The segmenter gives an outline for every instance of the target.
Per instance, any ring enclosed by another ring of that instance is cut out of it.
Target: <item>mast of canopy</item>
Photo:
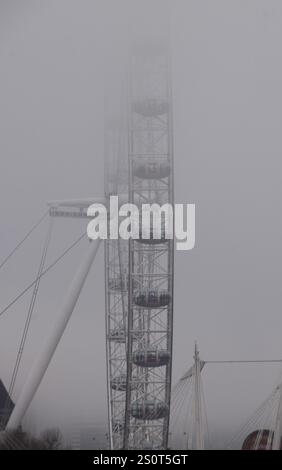
[[[279,400],[277,413],[275,425],[274,433],[272,450],[280,450],[281,446],[282,426],[282,383],[280,383],[280,384],[277,388],[277,390],[279,394]]]
[[[99,239],[89,243],[88,249],[70,285],[58,314],[52,330],[36,360],[30,372],[18,399],[5,429],[14,429],[19,426],[44,376],[50,363],[71,316],[97,253],[100,243]],[[50,216],[87,217],[86,209],[92,203],[97,202],[93,198],[89,204],[89,200],[63,201],[61,205],[58,201],[55,203],[50,203]],[[65,215],[64,211],[67,206],[68,209]],[[101,202],[101,197],[98,201]]]
[[[204,450],[204,441],[202,425],[202,421],[201,390],[201,376],[200,378],[201,370],[201,365],[197,343],[195,343],[194,366],[194,372],[195,376],[194,385],[194,397],[195,403],[194,401],[195,417],[195,446],[196,450]]]

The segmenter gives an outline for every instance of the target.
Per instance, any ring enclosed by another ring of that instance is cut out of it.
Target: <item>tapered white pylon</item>
[[[71,283],[50,335],[43,347],[29,374],[26,382],[17,401],[8,423],[6,429],[14,429],[19,426],[43,378],[50,362],[72,314],[92,264],[96,256],[100,243],[100,239],[90,242],[87,252]]]

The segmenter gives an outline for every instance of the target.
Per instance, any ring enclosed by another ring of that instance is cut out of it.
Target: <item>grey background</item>
[[[173,67],[175,172],[176,202],[196,203],[196,248],[190,252],[175,253],[174,382],[191,363],[195,338],[203,359],[226,359],[281,358],[281,163],[282,3],[278,0],[175,0],[169,2]],[[119,51],[123,50],[128,25],[141,22],[139,15],[163,21],[163,2],[148,1],[128,2],[121,0],[0,0],[0,241],[0,255],[3,259],[45,209],[47,200],[101,194],[103,190],[103,132],[105,83],[113,76]],[[101,250],[74,314],[27,416],[27,422],[36,432],[47,426],[58,426],[66,430],[83,421],[106,422],[106,412],[103,268],[103,255]],[[279,379],[280,367],[275,365],[214,366],[203,372],[210,430],[221,441],[226,433],[233,433],[268,394]],[[65,291],[85,246],[81,246],[43,280],[15,393],[16,399],[35,355],[49,329]],[[0,303],[2,308],[35,276],[45,230],[41,229],[0,273]],[[8,384],[29,300],[28,295],[0,319],[0,376]],[[48,260],[50,261],[85,229],[80,222],[57,221]]]

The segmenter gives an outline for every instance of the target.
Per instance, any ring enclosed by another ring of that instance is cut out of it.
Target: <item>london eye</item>
[[[106,329],[108,380],[108,399],[110,442],[112,448],[145,449],[161,449],[167,447],[170,406],[172,349],[173,299],[173,276],[174,240],[166,239],[162,229],[160,238],[155,239],[149,226],[147,238],[140,236],[140,240],[106,240],[105,245],[106,294]],[[122,127],[126,143],[121,149],[117,142],[118,127],[110,125],[107,130],[106,147],[106,198],[116,194],[139,207],[142,203],[162,205],[173,202],[173,168],[171,92],[169,55],[166,44],[162,43],[138,44],[131,48],[129,56],[128,88],[126,102],[126,116]]]

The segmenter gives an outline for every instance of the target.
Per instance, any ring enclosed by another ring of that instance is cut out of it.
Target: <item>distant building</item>
[[[0,420],[1,426],[6,425],[8,421],[14,407],[14,404],[9,395],[2,381],[0,379]]]

